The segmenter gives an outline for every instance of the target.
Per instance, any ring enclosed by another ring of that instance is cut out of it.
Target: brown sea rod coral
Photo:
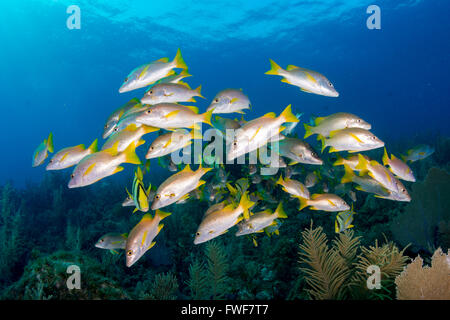
[[[412,263],[408,264],[400,275],[396,277],[395,282],[397,286],[397,299],[402,300],[450,300],[450,251],[445,255],[439,247],[434,253],[432,257],[431,267],[425,266],[423,268],[423,261],[421,257],[417,256]]]

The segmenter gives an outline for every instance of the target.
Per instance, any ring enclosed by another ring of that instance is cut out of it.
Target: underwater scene
[[[450,300],[450,84],[449,0],[433,0],[215,1],[23,0],[0,3],[2,126],[0,172],[0,300],[431,300]]]

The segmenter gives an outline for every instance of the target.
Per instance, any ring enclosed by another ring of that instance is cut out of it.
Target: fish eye
[[[317,157],[317,153],[313,152],[310,154],[314,157]]]
[[[129,79],[127,76],[124,80],[124,82],[127,82]]]
[[[152,112],[151,109],[148,109],[147,112],[149,114]]]
[[[130,256],[134,253],[133,252],[132,250],[128,250],[127,253],[128,256]]]
[[[155,148],[152,146],[151,145],[150,150],[153,150]]]
[[[200,236],[200,232],[197,232],[196,235],[199,236]]]
[[[104,242],[104,239],[100,239],[99,241],[100,243]]]
[[[109,125],[105,124],[104,129],[107,129],[109,127],[107,126]]]
[[[215,101],[214,102],[218,103],[219,101],[219,99],[217,98],[213,100]]]
[[[158,194],[155,196],[155,200],[156,198],[157,200],[161,198],[161,196],[162,195]]]
[[[237,146],[237,142],[235,140],[233,143],[233,146]]]
[[[333,84],[330,82],[328,82],[328,85],[331,87],[333,87]]]
[[[73,179],[74,178],[74,174],[71,174],[71,178]]]
[[[153,91],[149,91],[149,94],[153,94]]]
[[[115,126],[114,131],[117,132],[118,130],[117,126],[116,128]]]
[[[53,159],[52,159],[48,162],[51,163],[53,162]]]

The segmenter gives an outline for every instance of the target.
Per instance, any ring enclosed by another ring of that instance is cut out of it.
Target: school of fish
[[[121,171],[124,163],[136,165],[130,193],[127,186],[122,206],[133,207],[133,212],[144,213],[139,223],[127,233],[105,233],[94,246],[117,254],[119,250],[125,250],[126,266],[130,267],[157,243],[155,239],[164,225],[161,221],[171,215],[165,208],[171,205],[181,205],[188,201],[206,201],[209,207],[204,213],[193,239],[194,244],[204,243],[229,231],[232,227],[237,226],[236,236],[247,235],[257,247],[256,234],[265,232],[269,236],[279,234],[282,221],[288,218],[284,208],[292,201],[297,201],[300,211],[306,208],[335,213],[335,232],[339,233],[352,227],[357,191],[373,194],[375,197],[397,201],[410,201],[411,197],[401,181],[415,182],[414,173],[406,163],[424,159],[435,151],[430,145],[418,145],[399,158],[387,151],[384,142],[371,132],[372,125],[355,114],[341,112],[311,119],[309,123],[303,123],[305,133],[302,140],[294,131],[304,114],[292,111],[291,105],[254,119],[244,119],[245,111],[254,107],[242,89],[227,88],[217,93],[203,113],[195,106],[185,104],[195,103],[197,98],[205,99],[201,93],[201,85],[193,90],[183,79],[191,76],[179,48],[174,59],[162,58],[136,68],[128,74],[119,89],[120,93],[146,88],[141,99],[133,98],[112,112],[104,124],[102,137],[106,140],[100,149],[96,138],[87,149],[84,144],[64,147],[54,154],[46,166],[46,170],[59,170],[74,167],[68,183],[69,188],[84,187]],[[332,83],[319,72],[291,65],[284,69],[270,59],[270,70],[264,74],[282,76],[282,82],[298,87],[304,92],[336,98],[340,96]],[[159,166],[174,173],[157,187],[143,180],[147,176],[151,176],[150,159],[157,159]],[[50,153],[54,152],[53,137],[52,132],[35,150],[32,160],[33,167],[43,164]],[[210,126],[218,137],[223,138],[226,154],[220,154],[213,143],[203,146],[202,124]],[[145,145],[150,133],[158,133],[149,145],[143,163],[136,153],[136,148]],[[361,152],[385,147],[380,163]],[[305,139],[314,135],[321,144],[321,156]],[[190,162],[176,163],[171,155],[181,151]],[[268,146],[276,161],[262,162]],[[191,148],[200,141],[200,159],[191,153]],[[240,113],[240,119],[226,116],[231,113]],[[192,159],[198,165],[196,170],[191,169]],[[259,156],[260,164],[249,160]],[[248,158],[250,163],[237,161]],[[302,182],[294,176],[304,176]],[[285,197],[273,195],[284,192]],[[237,166],[241,170],[228,170]]]

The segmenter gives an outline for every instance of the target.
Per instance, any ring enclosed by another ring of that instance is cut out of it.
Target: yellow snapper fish
[[[249,218],[250,216],[249,209],[256,203],[249,199],[247,191],[241,197],[239,204],[236,205],[232,203],[227,205],[222,208],[216,206],[215,210],[211,211],[206,215],[204,217],[199,226],[194,240],[194,244],[199,244],[208,241],[225,233],[232,227],[241,221],[245,217]]]
[[[130,267],[140,259],[144,255],[146,251],[153,247],[157,243],[153,241],[165,224],[159,223],[165,218],[172,214],[171,213],[160,211],[162,210],[156,210],[154,217],[149,213],[145,214],[141,220],[130,232],[127,239],[126,244],[126,266]]]
[[[351,210],[342,211],[337,214],[335,222],[335,232],[338,233],[342,232],[355,226],[352,225],[354,219],[353,215],[357,213],[353,211],[353,204]]]
[[[317,134],[325,137],[329,136],[330,132],[343,129],[350,128],[359,128],[367,130],[371,130],[371,125],[359,117],[353,114],[349,113],[340,112],[324,117],[317,117],[314,121],[316,126],[311,126],[305,123],[304,125],[305,129],[305,133],[304,137],[305,139],[313,134]]]
[[[161,83],[153,86],[146,92],[141,100],[142,103],[154,105],[154,104],[163,103],[191,102],[196,102],[195,97],[199,97],[204,98],[201,94],[201,86],[200,86],[194,90],[190,88],[188,84],[184,83]]]
[[[240,128],[241,126],[238,120],[236,119],[222,118],[224,117],[215,116],[215,118],[211,120],[213,127],[219,131],[221,136],[225,135],[227,131],[228,130],[235,130]]]
[[[207,110],[213,110],[213,113],[245,113],[241,110],[250,109],[251,104],[248,96],[243,93],[241,89],[226,89],[219,92],[215,97],[210,105]]]
[[[358,165],[359,161],[359,154],[355,155],[348,156],[347,158],[344,158],[339,155],[337,155],[337,159],[333,164],[333,166],[346,165],[350,167],[352,171],[360,171],[355,167]],[[371,160],[371,158],[365,155],[362,155],[366,160],[370,162]]]
[[[383,163],[385,166],[389,166],[389,170],[395,175],[401,179],[406,181],[415,182],[416,180],[412,171],[408,165],[401,160],[397,158],[392,154],[390,159],[387,153],[386,148],[384,148],[384,154],[382,159]]]
[[[84,143],[76,146],[64,148],[56,153],[49,162],[45,170],[59,170],[63,169],[68,168],[77,164],[85,157],[90,154],[94,153],[98,151],[97,145],[98,141],[96,138],[91,145],[86,149]]]
[[[110,135],[113,133],[114,128],[119,121],[122,116],[137,105],[141,104],[140,103],[139,99],[135,98],[134,98],[129,101],[120,107],[115,110],[108,118],[104,127],[104,131],[102,136],[104,140],[105,139]]]
[[[158,158],[170,154],[191,144],[193,139],[202,139],[201,133],[194,130],[189,131],[185,129],[177,129],[177,130],[163,134],[157,137],[151,144],[145,157],[147,159]]]
[[[212,112],[208,111],[202,114],[198,114],[198,108],[191,106],[186,106],[170,103],[162,103],[153,105],[140,112],[136,118],[136,122],[147,125],[165,129],[188,128],[193,128],[197,127],[197,124],[202,122],[211,125],[211,116]]]
[[[204,184],[206,181],[200,180],[202,176],[213,169],[210,168],[203,168],[200,164],[196,171],[192,171],[188,163],[183,170],[174,174],[164,181],[158,188],[152,204],[151,209],[154,210],[164,207],[176,202],[193,190]]]
[[[263,232],[264,229],[270,226],[276,225],[275,219],[282,218],[288,218],[284,210],[281,201],[278,206],[274,212],[269,209],[259,212],[253,214],[248,220],[244,220],[237,224],[238,230],[235,235],[238,236],[247,235],[249,234]]]
[[[352,170],[348,165],[344,164],[345,173],[341,181],[342,184],[353,182],[357,184],[356,190],[362,191],[364,192],[371,193],[383,196],[389,196],[390,194],[389,190],[387,189],[381,184],[379,182],[368,175],[359,176],[355,174]]]
[[[47,139],[44,140],[36,149],[33,155],[32,162],[32,167],[35,167],[41,165],[47,157],[49,152],[53,153],[53,137],[52,133],[50,133]]]
[[[426,158],[433,154],[435,150],[432,146],[422,144],[415,147],[407,151],[407,155],[403,156],[402,157],[403,161],[408,162],[406,161],[414,162],[418,160],[421,160]]]
[[[376,161],[375,160],[367,161],[362,155],[358,155],[359,157],[359,162],[356,168],[360,170],[360,176],[367,174],[371,177],[377,181],[387,189],[395,193],[399,192],[398,191],[398,185],[400,184],[399,180],[395,178],[393,174],[387,169]]]
[[[170,62],[168,58],[162,58],[156,61],[138,67],[132,71],[125,79],[119,90],[120,93],[126,92],[144,87],[164,78],[175,74],[174,68],[188,69],[181,55],[180,49],[179,48],[173,61]]]
[[[283,179],[281,175],[280,176],[280,177],[276,183],[282,186],[282,189],[286,192],[296,197],[300,197],[308,199],[310,198],[310,194],[307,188],[300,182],[299,181],[288,178]]]
[[[388,190],[387,195],[385,194],[375,194],[375,197],[391,200],[395,201],[410,202],[411,198],[407,190],[404,186],[399,180],[398,182],[398,190],[399,191],[395,192]]]
[[[141,139],[142,136],[149,133],[154,132],[160,130],[158,128],[142,125],[139,127],[136,126],[136,124],[132,123],[122,130],[111,135],[108,139],[104,144],[101,149],[102,150],[108,149],[114,146],[118,142],[117,152],[121,152],[127,148],[131,143],[135,142],[137,147],[145,143],[145,141]]]
[[[315,165],[319,165],[323,164],[323,162],[309,144],[297,138],[286,138],[279,141],[279,154],[290,159],[291,161],[288,165],[294,165],[298,163],[310,164]]]
[[[318,210],[332,212],[340,211],[344,211],[350,209],[348,205],[343,199],[336,195],[332,194],[325,193],[323,194],[314,194],[308,199],[297,197],[300,201],[300,206],[299,211],[308,206],[310,206],[310,210]]]
[[[95,247],[103,249],[111,250],[120,249],[125,249],[128,234],[124,233],[123,234],[115,233],[108,233],[98,238],[100,239],[96,242]]]
[[[299,87],[302,91],[330,97],[337,97],[340,95],[336,90],[331,82],[323,75],[315,71],[310,70],[292,65],[288,65],[285,70],[275,63],[273,60],[270,59],[271,69],[264,74],[271,75],[278,75],[284,78],[280,81]]]
[[[94,183],[106,177],[114,174],[123,170],[123,167],[119,166],[121,163],[142,164],[135,152],[136,144],[132,142],[124,151],[119,153],[117,150],[118,142],[117,142],[111,149],[102,150],[84,157],[75,168],[71,176],[68,186],[70,188],[83,187]]]
[[[275,113],[273,112],[268,113],[263,116],[250,121],[246,123],[240,128],[236,130],[234,140],[227,148],[228,151],[227,156],[227,160],[230,161],[242,155],[257,149],[267,144],[271,138],[278,137],[284,138],[284,136],[278,134],[286,128],[281,125],[286,122],[297,122],[299,121],[291,111],[291,105],[288,105],[282,113],[277,118]]]
[[[346,151],[351,153],[370,150],[382,147],[384,146],[384,142],[382,141],[369,131],[364,129],[358,128],[349,128],[330,132],[329,134],[329,138],[326,138],[320,135],[319,137],[322,142],[322,153],[326,147],[330,146],[329,152]]]

